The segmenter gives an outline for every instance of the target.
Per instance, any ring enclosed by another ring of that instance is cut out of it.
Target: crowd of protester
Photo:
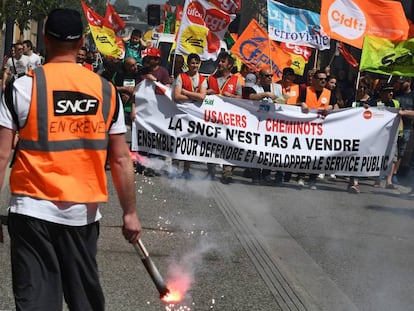
[[[352,107],[366,107],[381,105],[399,108],[402,116],[400,130],[395,140],[397,146],[391,174],[387,176],[379,176],[373,182],[373,187],[383,186],[388,189],[397,189],[399,182],[397,177],[409,173],[401,170],[402,159],[405,157],[413,126],[414,97],[411,87],[411,77],[388,77],[365,72],[352,80],[347,78],[345,70],[332,71],[329,65],[324,70],[312,68],[302,76],[297,76],[292,68],[283,68],[281,79],[277,79],[270,68],[263,68],[259,70],[251,69],[245,64],[241,65],[239,71],[235,63],[235,59],[227,52],[220,53],[216,62],[217,68],[210,76],[204,76],[198,72],[202,62],[198,55],[192,53],[185,59],[180,55],[171,56],[168,68],[160,67],[161,51],[143,40],[141,31],[134,30],[129,39],[125,41],[125,54],[121,59],[106,57],[83,46],[78,53],[77,62],[114,83],[121,97],[124,107],[126,124],[131,124],[135,118],[135,95],[136,87],[142,80],[147,79],[160,82],[171,87],[174,100],[178,102],[193,101],[202,101],[206,95],[217,94],[224,96],[254,100],[266,100],[270,103],[293,105],[301,107],[303,113],[308,113],[310,109],[319,109],[324,115],[333,110]],[[339,177],[334,175],[314,174],[297,174],[290,172],[272,171],[268,169],[246,168],[242,176],[250,178],[253,184],[277,185],[281,183],[290,182],[293,175],[298,186],[316,189],[318,180]],[[43,63],[43,59],[35,52],[35,48],[30,40],[13,44],[11,55],[3,65],[3,90],[7,81],[12,76],[18,77]],[[169,177],[194,178],[190,170],[191,162],[172,159],[172,167],[169,171]],[[233,166],[223,165],[220,179],[223,184],[233,183]],[[349,193],[360,193],[358,177],[347,176]],[[152,176],[159,173],[136,162],[136,172]],[[216,178],[216,164],[206,163],[206,177],[212,180]],[[183,171],[179,172],[179,163],[183,161]],[[149,157],[154,155],[144,154]]]

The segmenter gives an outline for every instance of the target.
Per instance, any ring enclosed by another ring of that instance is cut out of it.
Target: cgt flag
[[[408,40],[395,43],[387,39],[370,36],[367,36],[364,41],[360,64],[360,71],[364,71],[364,70],[376,73],[388,75],[405,76],[409,76],[414,77],[414,37]]]
[[[397,1],[375,0],[322,0],[321,5],[321,25],[328,35],[332,38],[350,45],[361,49],[363,45],[364,36],[373,36],[385,38],[395,41],[400,41],[408,39],[408,23],[401,3]]]
[[[195,53],[199,55],[202,60],[206,60],[211,59],[216,60],[217,56],[220,51],[221,43],[230,23],[234,20],[236,14],[229,14],[216,7],[210,3],[204,0],[186,0],[183,11],[180,27],[177,33],[176,42],[177,42],[176,49],[177,54],[187,55],[191,53]]]
[[[105,19],[106,20],[111,24],[113,29],[115,32],[116,33],[124,29],[126,26],[125,22],[122,19],[116,11],[114,7],[109,3],[108,3],[106,8]]]
[[[280,44],[280,48],[287,52],[291,55],[292,62],[290,67],[294,70],[295,74],[302,76],[303,76],[305,67],[308,62],[310,57],[312,54],[312,49],[308,47],[304,46],[301,46],[289,43],[281,42]]]
[[[108,20],[104,19],[103,17],[98,14],[81,0],[82,7],[96,46],[99,52],[107,56],[110,56],[116,58],[120,58],[123,53],[123,44],[116,37],[114,30]]]
[[[281,49],[277,43],[269,39],[267,33],[256,20],[252,19],[251,21],[245,30],[239,37],[231,49],[231,52],[250,68],[256,70],[266,67],[270,67],[277,77],[281,79],[282,71],[285,67],[290,67],[292,62],[291,57],[288,53]]]

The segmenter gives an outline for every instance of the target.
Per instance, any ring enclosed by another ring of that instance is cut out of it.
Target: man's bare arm
[[[123,210],[123,235],[130,243],[137,243],[141,235],[141,225],[137,215],[136,200],[135,178],[131,159],[128,146],[126,142],[125,135],[121,134],[109,135],[108,157],[112,176],[115,188],[117,192],[122,210]]]

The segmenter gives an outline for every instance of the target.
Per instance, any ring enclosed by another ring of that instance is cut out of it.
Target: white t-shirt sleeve
[[[127,129],[126,129],[124,113],[124,110],[121,98],[120,97],[118,93],[117,99],[119,108],[118,116],[117,120],[113,123],[109,131],[109,134],[117,134],[126,133]]]
[[[27,117],[31,100],[32,78],[28,76],[23,76],[15,80],[13,86],[13,97],[14,99],[13,104],[19,120],[19,124],[21,128],[25,124]],[[17,127],[8,108],[7,107],[5,102],[4,93],[3,94],[1,100],[2,101],[0,109],[0,125],[10,129],[17,130]],[[31,90],[25,93],[24,90]]]

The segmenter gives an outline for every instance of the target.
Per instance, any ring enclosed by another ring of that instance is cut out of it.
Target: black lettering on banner
[[[179,153],[184,155],[193,156],[197,156],[197,150],[199,143],[197,139],[188,138],[182,137],[177,137],[175,148],[175,153]]]
[[[249,162],[252,163],[255,158],[255,157],[257,153],[257,151],[255,150],[248,149],[245,155],[244,160],[245,162]]]
[[[265,143],[264,141],[265,146],[269,146],[274,147],[285,149],[288,147],[288,137],[284,136],[281,136],[265,134]]]
[[[319,160],[315,155],[312,168],[314,170],[321,170],[322,168],[323,163],[324,159],[324,157],[319,157]]]
[[[359,168],[360,161],[360,157],[358,156],[334,156],[330,157],[327,157],[325,163],[324,169],[328,171],[339,171],[354,172],[358,172]]]
[[[168,135],[157,133],[149,132],[144,130],[138,129],[137,132],[137,142],[138,146],[146,147],[148,148],[161,150],[169,152],[173,152],[174,151],[175,141],[175,137]]]
[[[188,123],[188,127],[187,132],[193,134],[217,138],[221,132],[221,127],[213,126],[211,125],[190,120]]]
[[[295,137],[293,144],[292,149],[297,149],[301,150],[302,149],[301,146],[300,141],[298,137]]]
[[[226,131],[226,140],[231,141],[232,141],[236,140],[241,143],[253,144],[258,145],[260,134],[260,133],[249,132],[247,131],[235,129],[231,129],[227,128]]]
[[[243,161],[243,156],[245,152],[244,148],[239,148],[231,146],[224,145],[210,142],[202,141],[200,144],[200,156],[204,156],[212,158],[220,159],[224,159],[230,161]]]
[[[168,129],[173,130],[177,130],[182,131],[182,123],[181,119],[175,120],[173,119],[175,118],[170,118],[170,120],[169,124]]]
[[[368,172],[378,172],[387,170],[389,157],[387,156],[365,156],[362,158],[361,165],[361,171]]]
[[[337,139],[333,139],[313,138],[305,138],[308,150],[327,151],[350,151],[355,152],[359,151],[359,147],[360,141],[359,139],[343,139],[345,140]]]

